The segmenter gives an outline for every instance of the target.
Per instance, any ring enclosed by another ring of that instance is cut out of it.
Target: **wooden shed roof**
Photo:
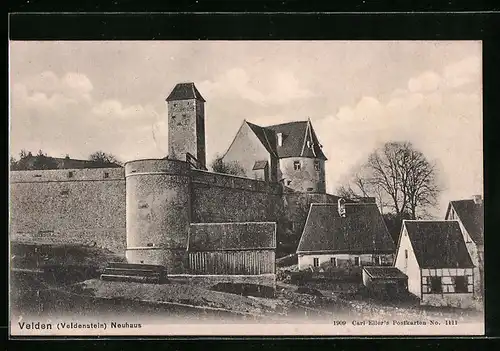
[[[276,222],[236,222],[234,223],[194,223],[190,225],[188,244],[188,251],[212,251],[241,250],[276,249]]]

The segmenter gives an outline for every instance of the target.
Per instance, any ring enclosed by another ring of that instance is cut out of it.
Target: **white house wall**
[[[331,262],[331,258],[336,258],[337,266],[341,266],[347,264],[354,265],[355,257],[360,257],[360,266],[365,265],[374,265],[373,258],[374,255],[370,254],[361,254],[357,255],[351,254],[298,254],[298,261],[299,271],[314,266],[314,258],[318,258],[320,266],[325,263]],[[393,259],[393,254],[378,254],[375,256],[382,256],[382,258],[388,265]],[[378,262],[375,263],[378,265]]]
[[[274,172],[271,168],[271,158],[269,153],[255,134],[248,125],[246,122],[240,128],[228,150],[223,157],[223,161],[228,163],[233,162],[237,162],[245,171],[245,177],[255,179],[258,175],[253,169],[254,163],[257,161],[268,161],[270,176]]]
[[[444,268],[442,269],[422,269],[422,280],[424,285],[426,277],[440,276],[443,284],[443,293],[428,294],[424,286],[422,287],[423,291],[421,302],[422,305],[455,307],[462,308],[475,307],[473,290],[475,282],[474,280],[472,268]],[[455,276],[464,276],[467,277],[469,293],[454,293],[453,278]],[[451,292],[447,290],[451,288]]]
[[[421,271],[417,260],[410,241],[405,227],[403,227],[403,231],[401,236],[397,254],[396,255],[396,260],[394,266],[408,276],[408,291],[413,294],[420,298],[421,294]],[[408,260],[405,259],[405,250],[409,251],[408,252]]]

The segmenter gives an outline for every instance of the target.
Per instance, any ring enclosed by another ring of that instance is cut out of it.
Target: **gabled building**
[[[190,273],[204,275],[245,275],[254,276],[275,274],[276,222],[252,222],[238,223],[233,223],[191,223],[190,228],[187,247]]]
[[[305,226],[297,249],[299,269],[303,270],[309,267],[317,267],[326,262],[338,267],[372,265],[391,265],[393,261],[395,246],[376,204],[372,203],[344,203],[340,200],[338,204],[311,204]]]
[[[309,193],[326,193],[325,174],[325,163],[327,159],[323,151],[310,120],[286,123],[264,127],[256,125],[245,120],[241,126],[229,148],[223,157],[223,162],[238,162],[245,171],[244,176],[257,179],[282,182],[285,186],[294,191]]]
[[[484,208],[481,195],[476,195],[471,199],[450,201],[446,212],[445,219],[458,221],[467,249],[474,265],[475,294],[477,298],[482,298],[484,287]]]
[[[473,270],[474,266],[463,239],[459,225],[457,221],[436,221],[404,220],[400,234],[394,266],[408,276],[408,291],[420,299],[421,305],[465,307],[473,306],[473,299],[474,283]]]

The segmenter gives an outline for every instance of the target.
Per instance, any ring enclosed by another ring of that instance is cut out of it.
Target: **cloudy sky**
[[[101,150],[115,154],[124,161],[140,158],[162,157],[166,155],[167,139],[165,98],[177,82],[194,81],[206,101],[207,161],[225,151],[244,119],[264,126],[284,122],[310,118],[329,159],[327,167],[327,187],[331,193],[355,165],[363,161],[376,146],[387,141],[409,140],[431,160],[437,162],[444,187],[439,214],[443,213],[449,199],[465,198],[482,193],[482,125],[481,42],[367,42],[357,41],[277,42],[234,42],[170,41],[118,42],[10,42],[11,127],[11,154],[17,156],[19,150],[43,151],[57,157],[87,158],[92,151]]]

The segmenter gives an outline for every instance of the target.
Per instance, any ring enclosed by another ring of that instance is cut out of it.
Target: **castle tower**
[[[322,147],[313,128],[310,119],[305,121],[292,122],[266,127],[276,132],[276,148],[279,159],[279,172],[278,177],[283,181],[285,186],[297,192],[310,193],[318,193],[323,194],[326,192],[325,169],[325,163],[327,159],[322,150]]]
[[[205,101],[193,83],[180,83],[176,85],[166,100],[168,108],[168,151],[170,159],[185,161],[188,153],[194,157],[204,166],[206,166],[205,135],[205,124],[204,105]]]
[[[128,263],[164,265],[170,274],[187,273],[186,252],[190,222],[191,206],[189,164],[181,161],[168,159],[148,159],[132,161],[125,163],[127,243],[126,257]]]

